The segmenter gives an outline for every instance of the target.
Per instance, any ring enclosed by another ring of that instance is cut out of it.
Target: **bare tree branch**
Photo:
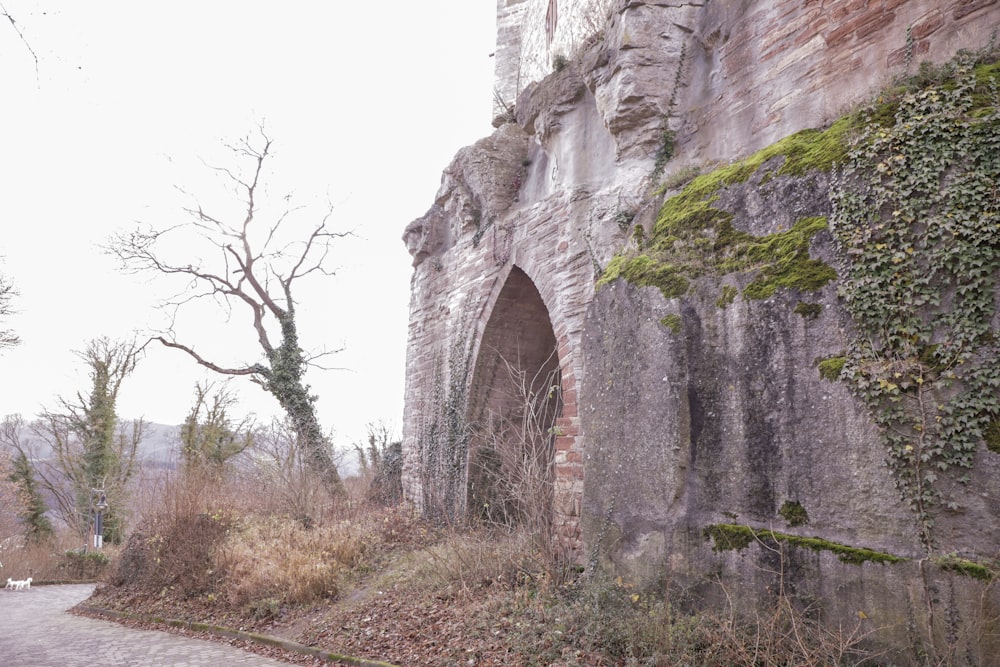
[[[36,81],[36,85],[40,87],[39,60],[37,55],[19,27],[13,16],[8,11],[2,2],[0,2],[0,14],[7,18],[13,28],[34,60],[34,65]]]
[[[19,294],[11,282],[0,274],[0,318],[3,318],[13,313],[11,306],[12,299]],[[0,349],[14,346],[20,343],[20,338],[13,330],[7,329],[0,329]]]
[[[202,357],[190,347],[167,339],[161,336],[157,336],[152,339],[158,341],[166,347],[181,350],[191,357],[200,365],[219,374],[236,376],[262,374],[266,374],[267,369],[259,365],[237,368],[226,368],[215,364],[207,360]]]

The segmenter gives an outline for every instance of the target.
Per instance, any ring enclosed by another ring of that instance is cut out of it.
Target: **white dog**
[[[5,589],[13,589],[14,587],[14,583],[12,579],[11,578],[7,578]]]
[[[13,590],[18,591],[29,589],[32,580],[31,576],[25,580],[21,580],[13,581],[8,578],[8,587],[11,587]]]

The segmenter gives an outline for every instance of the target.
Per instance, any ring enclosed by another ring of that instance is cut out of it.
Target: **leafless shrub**
[[[372,422],[367,425],[367,444],[355,443],[353,447],[358,457],[361,475],[361,482],[365,489],[363,495],[367,500],[383,505],[394,505],[402,502],[402,442],[384,422]]]
[[[240,475],[256,498],[260,509],[266,512],[284,514],[294,517],[305,526],[323,523],[336,504],[350,500],[340,497],[311,464],[310,453],[301,444],[295,429],[288,421],[275,419],[269,424],[258,428],[254,435],[254,444],[240,471]],[[339,466],[338,455],[331,450],[327,455]]]
[[[112,585],[157,591],[169,588],[176,589],[183,597],[194,597],[214,589],[219,579],[214,560],[215,552],[230,529],[238,523],[244,512],[237,502],[242,496],[224,481],[213,475],[190,474],[164,480],[155,506],[142,508],[140,525],[128,538],[111,577]]]
[[[477,445],[470,454],[469,506],[472,517],[485,523],[511,530],[519,527],[535,537],[536,545],[553,565],[561,559],[552,530],[553,502],[553,447],[556,434],[555,420],[561,409],[559,371],[554,350],[534,374],[501,357],[500,362],[501,388],[506,384],[507,398],[504,408],[487,410],[485,417],[474,429]]]

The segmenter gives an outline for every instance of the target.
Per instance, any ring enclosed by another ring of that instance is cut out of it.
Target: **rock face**
[[[1000,3],[993,1],[876,0],[705,2],[614,2],[598,32],[583,36],[583,2],[500,1],[497,89],[517,92],[511,122],[456,156],[428,213],[408,226],[403,238],[414,259],[404,422],[404,494],[423,513],[456,519],[523,520],[542,506],[562,553],[592,567],[607,566],[639,585],[674,586],[709,604],[736,590],[747,605],[778,588],[819,602],[831,622],[853,627],[862,611],[904,661],[906,647],[942,639],[983,665],[1000,652],[995,633],[968,634],[1000,601],[976,568],[1000,552],[1000,500],[991,481],[1000,473],[1000,456],[981,443],[968,482],[948,490],[958,509],[935,514],[936,543],[929,547],[910,504],[903,500],[873,413],[838,375],[858,330],[839,292],[845,259],[825,221],[835,214],[829,151],[847,140],[836,133],[790,135],[808,127],[826,127],[854,103],[925,60],[945,62],[960,48],[983,48],[1000,22]],[[539,67],[573,42],[578,48],[564,66],[542,78]],[[523,480],[531,475],[543,479],[547,493],[525,497]],[[711,174],[681,190],[692,164]],[[994,296],[993,333],[1000,327],[1000,291]],[[649,175],[666,162],[659,184]],[[519,70],[513,57],[536,64]]]

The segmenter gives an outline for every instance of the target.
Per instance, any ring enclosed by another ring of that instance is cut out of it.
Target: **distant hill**
[[[169,464],[169,467],[174,467],[179,457],[179,436],[180,426],[149,423],[139,447],[138,457],[143,461],[160,465]]]
[[[151,423],[147,423],[144,434],[138,449],[138,457],[142,462],[159,467],[175,467],[178,458],[179,432],[180,426]],[[48,458],[51,454],[51,449],[45,441],[34,433],[30,425],[26,425],[20,432],[21,442],[33,449],[35,456],[41,459]]]

